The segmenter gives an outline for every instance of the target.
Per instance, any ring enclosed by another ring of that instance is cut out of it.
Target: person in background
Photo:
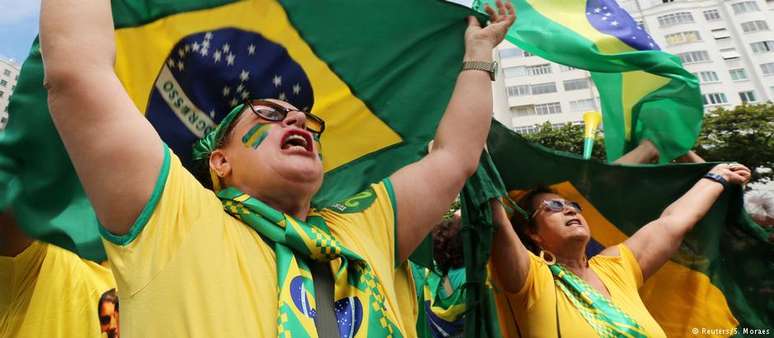
[[[119,325],[119,300],[115,288],[113,288],[103,293],[99,300],[98,305],[99,323],[100,321],[101,332],[106,334],[108,338],[120,338]]]
[[[665,333],[645,307],[638,293],[638,288],[663,265],[678,249],[684,237],[707,212],[728,185],[742,185],[750,179],[750,171],[744,165],[723,163],[714,167],[688,191],[664,210],[660,217],[647,224],[622,243],[607,248],[591,259],[586,258],[586,247],[591,237],[590,228],[578,203],[569,200],[542,186],[529,191],[516,203],[527,213],[522,217],[517,213],[513,219],[509,220],[502,205],[494,201],[495,220],[498,228],[493,240],[491,263],[500,323],[505,337],[601,337],[616,336],[639,337],[665,337]]]

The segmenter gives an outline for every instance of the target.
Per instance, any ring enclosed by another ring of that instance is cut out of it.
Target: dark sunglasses
[[[244,100],[245,105],[249,106],[252,112],[260,118],[273,122],[278,122],[282,121],[286,118],[287,114],[293,111],[299,111],[305,114],[305,128],[319,138],[325,129],[325,123],[323,119],[311,113],[295,109],[290,109],[274,102],[262,99]]]
[[[534,218],[538,212],[542,209],[553,212],[559,212],[563,211],[567,207],[573,209],[578,213],[582,212],[582,207],[577,202],[558,199],[553,199],[549,200],[543,200],[541,207],[536,209],[533,213],[530,218]]]
[[[99,316],[99,320],[101,325],[105,325],[109,324],[111,320],[111,316],[109,315],[102,315],[104,316]]]

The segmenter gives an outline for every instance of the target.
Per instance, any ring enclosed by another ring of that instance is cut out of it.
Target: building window
[[[535,125],[536,126],[530,126],[516,127],[515,126],[514,131],[521,134],[530,134],[535,133],[539,131],[539,126]]]
[[[725,48],[719,50],[721,57],[725,60],[731,60],[738,59],[741,57],[735,48]]]
[[[560,64],[559,66],[560,72],[564,72],[569,71],[576,70],[577,68],[569,66],[563,65]]]
[[[737,68],[739,69],[733,69],[729,70],[730,75],[732,79],[732,80],[737,81],[747,80],[748,78],[745,69],[741,68]]]
[[[586,89],[589,88],[589,83],[588,79],[583,78],[585,79],[580,79],[566,80],[563,82],[564,90],[567,91]]]
[[[511,107],[511,109],[510,109],[512,113],[518,116],[524,116],[535,115],[535,109],[534,105],[524,105],[522,106]]]
[[[753,51],[753,52],[757,54],[762,53],[768,53],[774,51],[774,41],[770,40],[766,41],[762,41],[756,42],[750,44]]]
[[[11,74],[10,70],[6,69],[3,70],[3,75],[6,76],[10,76]]]
[[[570,111],[574,112],[591,110],[595,108],[594,101],[596,100],[592,99],[581,99],[583,100],[569,101]]]
[[[554,93],[557,92],[556,84],[553,82],[547,82],[549,83],[545,83],[533,84],[531,87],[532,94],[534,95],[550,93]]]
[[[764,75],[767,76],[774,75],[774,62],[771,63],[761,64],[760,67]]]
[[[541,64],[539,65],[531,66],[527,66],[526,69],[527,75],[532,76],[538,75],[551,74],[552,73],[551,66],[550,64]]]
[[[755,91],[746,91],[742,92],[739,92],[739,94],[740,98],[743,103],[749,103],[756,102],[756,98],[754,92]]]
[[[673,13],[657,17],[660,27],[667,27],[682,24],[694,23],[694,20],[690,12],[679,12],[677,13]]]
[[[708,94],[704,94],[703,97],[703,101],[704,105],[724,104],[728,102],[726,97],[724,93],[710,93]]]
[[[561,114],[561,106],[559,102],[551,102],[553,103],[539,104],[535,105],[535,111],[537,115]]]
[[[664,4],[673,2],[675,0],[662,0],[663,5]]]
[[[716,21],[721,19],[719,12],[717,9],[710,9],[712,10],[707,10],[703,12],[704,16],[707,21]]]
[[[755,20],[757,21],[753,21],[742,23],[741,26],[742,28],[745,33],[749,33],[761,31],[765,31],[769,30],[769,28],[766,22],[767,21],[759,20]]]
[[[710,59],[707,51],[692,51],[689,52],[677,54],[681,61],[685,64],[695,63],[705,61],[709,61]]]
[[[514,97],[525,96],[530,95],[530,86],[528,85],[516,85],[518,86],[513,86],[507,87],[507,92],[509,97]]]
[[[719,82],[719,79],[715,71],[703,71],[698,73],[694,73],[700,80],[701,83],[710,83]]]
[[[0,80],[0,86],[6,87],[8,83],[6,80]]]
[[[698,31],[688,31],[686,32],[680,32],[666,35],[665,38],[667,44],[672,45],[701,41],[701,39]]]
[[[712,35],[715,40],[718,40],[730,38],[730,34],[726,28],[717,28],[719,29],[715,29],[711,30]]]
[[[520,77],[526,75],[525,68],[526,67],[520,66],[516,67],[509,67],[504,69],[504,73],[506,78]]]
[[[753,1],[746,1],[744,2],[743,2],[732,4],[732,10],[733,8],[735,14],[743,14],[743,13],[759,11],[758,4]]]

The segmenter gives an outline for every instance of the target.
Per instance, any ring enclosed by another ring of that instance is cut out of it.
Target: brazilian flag
[[[468,8],[436,0],[349,1],[335,0],[112,0],[117,49],[115,71],[136,106],[142,111],[164,140],[184,163],[190,163],[192,143],[217,125],[230,108],[246,98],[280,98],[326,119],[327,129],[321,140],[325,174],[324,185],[314,200],[315,206],[324,206],[351,195],[421,157],[447,105],[461,65],[464,48],[465,17],[475,13]],[[37,41],[24,65],[9,107],[10,123],[0,138],[0,177],[4,178],[4,209],[11,207],[23,229],[33,237],[62,246],[94,261],[106,258],[98,234],[97,220],[50,119],[43,82],[44,72]]]
[[[686,237],[677,253],[659,271],[649,278],[639,292],[647,308],[670,337],[706,336],[760,336],[761,330],[774,328],[774,275],[772,229],[765,229],[753,222],[743,208],[742,190],[736,185],[725,191],[707,214]],[[691,188],[714,164],[698,164],[631,166],[611,165],[585,160],[576,155],[557,151],[526,142],[522,137],[497,123],[490,133],[488,148],[507,189],[513,197],[538,184],[550,186],[561,195],[580,204],[591,229],[592,238],[587,251],[590,257],[605,248],[623,242],[645,224],[657,218],[666,207]]]
[[[599,92],[602,109],[607,157],[610,162],[614,161],[646,139],[652,141],[659,151],[661,163],[665,163],[688,152],[693,146],[700,132],[703,113],[703,106],[697,78],[683,68],[679,57],[662,51],[643,26],[639,24],[614,0],[512,0],[518,12],[518,19],[508,32],[506,39],[527,51],[545,59],[592,72],[592,78]],[[482,3],[494,3],[492,0],[476,1],[479,11]]]

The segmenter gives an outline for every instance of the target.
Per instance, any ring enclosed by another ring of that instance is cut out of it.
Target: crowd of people
[[[115,48],[109,2],[43,0],[40,39],[52,118],[99,220],[108,261],[98,265],[56,246],[29,239],[14,225],[13,210],[5,210],[0,221],[0,337],[120,337],[269,337],[273,336],[346,337],[444,337],[461,335],[465,284],[459,214],[437,225],[476,168],[489,130],[492,108],[491,79],[493,68],[492,52],[517,18],[512,4],[498,1],[496,8],[486,7],[490,24],[483,26],[474,18],[468,18],[462,69],[428,155],[359,193],[356,201],[337,209],[313,209],[310,201],[322,184],[323,173],[319,141],[326,128],[323,119],[276,98],[247,98],[194,146],[193,155],[199,169],[192,176],[131,101],[113,70]],[[502,335],[509,337],[587,337],[598,336],[665,337],[664,331],[648,312],[636,290],[675,253],[682,240],[728,186],[746,183],[751,171],[739,163],[717,165],[654,220],[625,241],[589,259],[585,249],[592,235],[581,205],[543,186],[530,190],[516,202],[525,213],[508,214],[500,199],[490,201],[497,229],[492,248],[489,279]],[[411,265],[407,258],[431,232],[435,242],[435,267]],[[756,219],[771,225],[773,207],[750,197]],[[640,148],[623,159],[644,163],[653,157],[651,149]],[[71,67],[77,57],[83,67]]]

